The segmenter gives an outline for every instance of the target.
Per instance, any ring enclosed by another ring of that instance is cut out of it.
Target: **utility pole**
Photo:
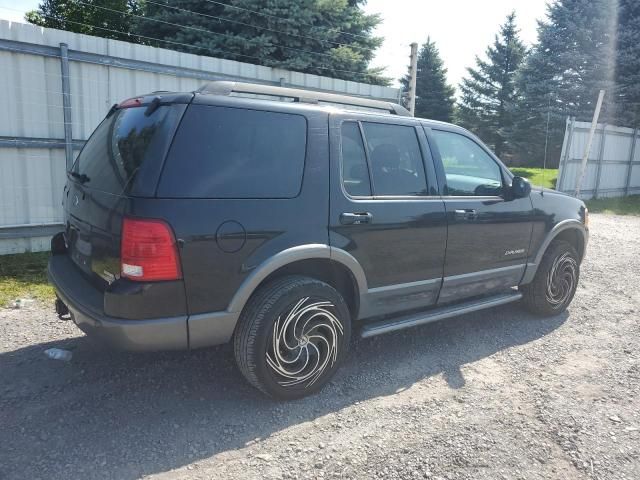
[[[411,44],[410,67],[409,89],[407,101],[408,99],[408,109],[412,116],[416,115],[415,114],[416,91],[417,73],[417,60],[418,44],[414,42]]]

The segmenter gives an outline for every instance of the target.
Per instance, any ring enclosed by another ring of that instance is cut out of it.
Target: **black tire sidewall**
[[[253,362],[256,368],[256,374],[265,391],[271,396],[282,399],[293,399],[302,397],[320,390],[333,375],[343,360],[347,352],[351,334],[349,310],[343,298],[333,287],[314,279],[298,279],[298,284],[292,288],[284,288],[274,294],[277,298],[271,305],[262,305],[258,310],[259,323],[256,334]],[[279,315],[288,308],[304,297],[316,298],[330,301],[335,307],[337,317],[343,327],[343,333],[338,349],[338,356],[334,364],[325,371],[311,387],[283,387],[277,383],[273,373],[266,362],[266,356],[268,345],[272,338],[274,324]]]
[[[525,292],[527,296],[526,303],[529,310],[535,313],[546,316],[556,315],[562,313],[570,305],[577,290],[580,274],[580,258],[575,248],[569,243],[565,241],[557,241],[552,244],[544,255],[541,264],[531,285],[527,286]],[[557,258],[565,253],[569,253],[576,262],[576,276],[573,290],[565,302],[558,306],[554,306],[546,299],[546,292],[548,280],[548,276],[554,262]]]

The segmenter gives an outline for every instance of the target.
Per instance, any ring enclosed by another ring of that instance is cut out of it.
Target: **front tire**
[[[553,242],[545,253],[533,281],[529,284],[522,287],[524,307],[533,313],[543,316],[549,316],[558,314],[564,311],[572,301],[578,284],[580,264],[578,253],[570,243],[562,240]]]
[[[290,276],[274,280],[259,289],[248,302],[240,316],[238,329],[234,336],[234,351],[238,367],[249,383],[271,397],[287,400],[303,397],[319,390],[329,381],[346,355],[350,339],[350,317],[349,310],[342,296],[330,285],[312,278],[297,276]]]

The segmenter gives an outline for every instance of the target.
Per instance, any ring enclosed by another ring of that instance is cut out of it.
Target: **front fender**
[[[585,251],[588,241],[588,232],[584,225],[581,221],[574,219],[568,219],[558,222],[548,233],[538,249],[533,262],[527,263],[526,269],[521,284],[527,284],[533,281],[538,268],[547,249],[554,239],[556,239],[561,232],[571,229],[577,230],[582,237]]]

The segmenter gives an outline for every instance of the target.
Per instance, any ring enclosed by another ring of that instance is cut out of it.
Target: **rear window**
[[[72,169],[77,180],[90,188],[116,194],[129,193],[144,195],[153,195],[157,182],[162,161],[165,155],[176,127],[186,105],[167,105],[158,107],[151,115],[145,115],[146,107],[127,108],[118,110],[103,121],[93,133],[78,157]]]
[[[170,149],[158,189],[158,196],[180,198],[292,198],[297,196],[301,187],[306,147],[306,119],[300,115],[254,110],[201,105],[192,105],[187,110]]]

